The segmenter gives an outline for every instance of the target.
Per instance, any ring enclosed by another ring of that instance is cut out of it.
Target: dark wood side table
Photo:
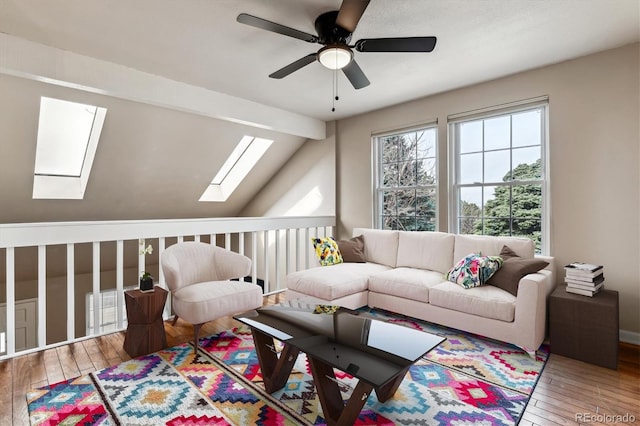
[[[564,286],[559,286],[549,297],[549,321],[550,349],[552,353],[572,358],[613,369],[617,369],[619,341],[619,310],[618,291],[604,290],[591,297],[567,293]]]
[[[166,347],[167,345],[162,315],[168,292],[159,286],[155,286],[153,292],[142,292],[138,289],[125,291],[125,299],[128,323],[124,344],[124,350],[132,357],[136,357],[158,351]]]

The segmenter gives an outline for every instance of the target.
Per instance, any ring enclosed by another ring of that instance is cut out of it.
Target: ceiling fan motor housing
[[[331,44],[348,44],[353,34],[342,28],[336,24],[336,19],[338,15],[339,11],[331,11],[322,14],[317,17],[315,21],[315,28],[319,39],[319,43],[326,45]]]

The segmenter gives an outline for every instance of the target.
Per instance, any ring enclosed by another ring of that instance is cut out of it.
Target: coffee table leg
[[[352,425],[357,419],[373,388],[369,383],[359,381],[346,404],[343,403],[342,397],[332,367],[321,361],[308,356],[314,380],[315,387],[322,406],[325,420],[328,425]]]
[[[289,345],[285,344],[279,358],[274,350],[274,339],[256,329],[252,329],[252,333],[257,354],[265,386],[265,390],[270,394],[282,388],[286,383],[299,353],[298,349],[294,348]]]
[[[379,402],[385,402],[394,395],[404,378],[410,367],[409,366],[397,375],[395,379],[391,380],[386,384],[380,387],[375,389],[376,395]]]

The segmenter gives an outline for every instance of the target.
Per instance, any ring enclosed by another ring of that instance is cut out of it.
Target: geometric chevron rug
[[[265,393],[250,330],[245,325],[200,340],[201,348],[197,355],[193,355],[193,345],[187,343],[173,347],[73,379],[30,391],[27,400],[32,425],[93,425],[271,425],[321,425],[325,424],[306,357],[301,353],[284,388],[272,394]],[[445,341],[412,367],[394,396],[385,403],[378,403],[374,392],[370,395],[356,423],[361,425],[514,425],[518,423],[548,357],[548,349],[544,346],[539,349],[536,360],[512,345],[379,310],[366,310],[369,315],[447,337]],[[343,396],[346,400],[357,381],[347,374],[336,370]]]

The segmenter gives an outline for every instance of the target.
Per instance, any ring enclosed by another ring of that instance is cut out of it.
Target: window
[[[547,102],[530,103],[504,110],[450,119],[449,127],[454,145],[453,170],[452,224],[456,233],[465,234],[478,234],[502,236],[521,236],[533,239],[538,253],[547,253],[545,245],[548,240],[545,236],[545,200],[547,176],[545,159],[547,126]]]
[[[427,231],[434,231],[436,227],[437,197],[437,171],[436,134],[437,128],[433,126],[391,134],[376,136],[374,140],[377,163],[376,194],[375,198],[376,226],[382,229],[390,229]]]
[[[100,320],[99,329],[100,333],[111,331],[117,331],[117,290],[102,290],[98,295],[99,314]],[[93,293],[86,293],[85,301],[86,305],[86,335],[92,335],[94,328],[94,314]],[[123,325],[126,326],[127,322],[126,312],[125,310],[123,320]],[[124,291],[132,290],[137,288],[137,286],[133,286],[124,288]]]
[[[268,149],[274,141],[248,136],[244,136],[230,155],[202,195],[199,201],[214,201],[223,202],[228,198]]]
[[[43,97],[41,99],[34,172],[33,199],[82,199],[88,180],[106,114],[106,109],[78,103]]]

